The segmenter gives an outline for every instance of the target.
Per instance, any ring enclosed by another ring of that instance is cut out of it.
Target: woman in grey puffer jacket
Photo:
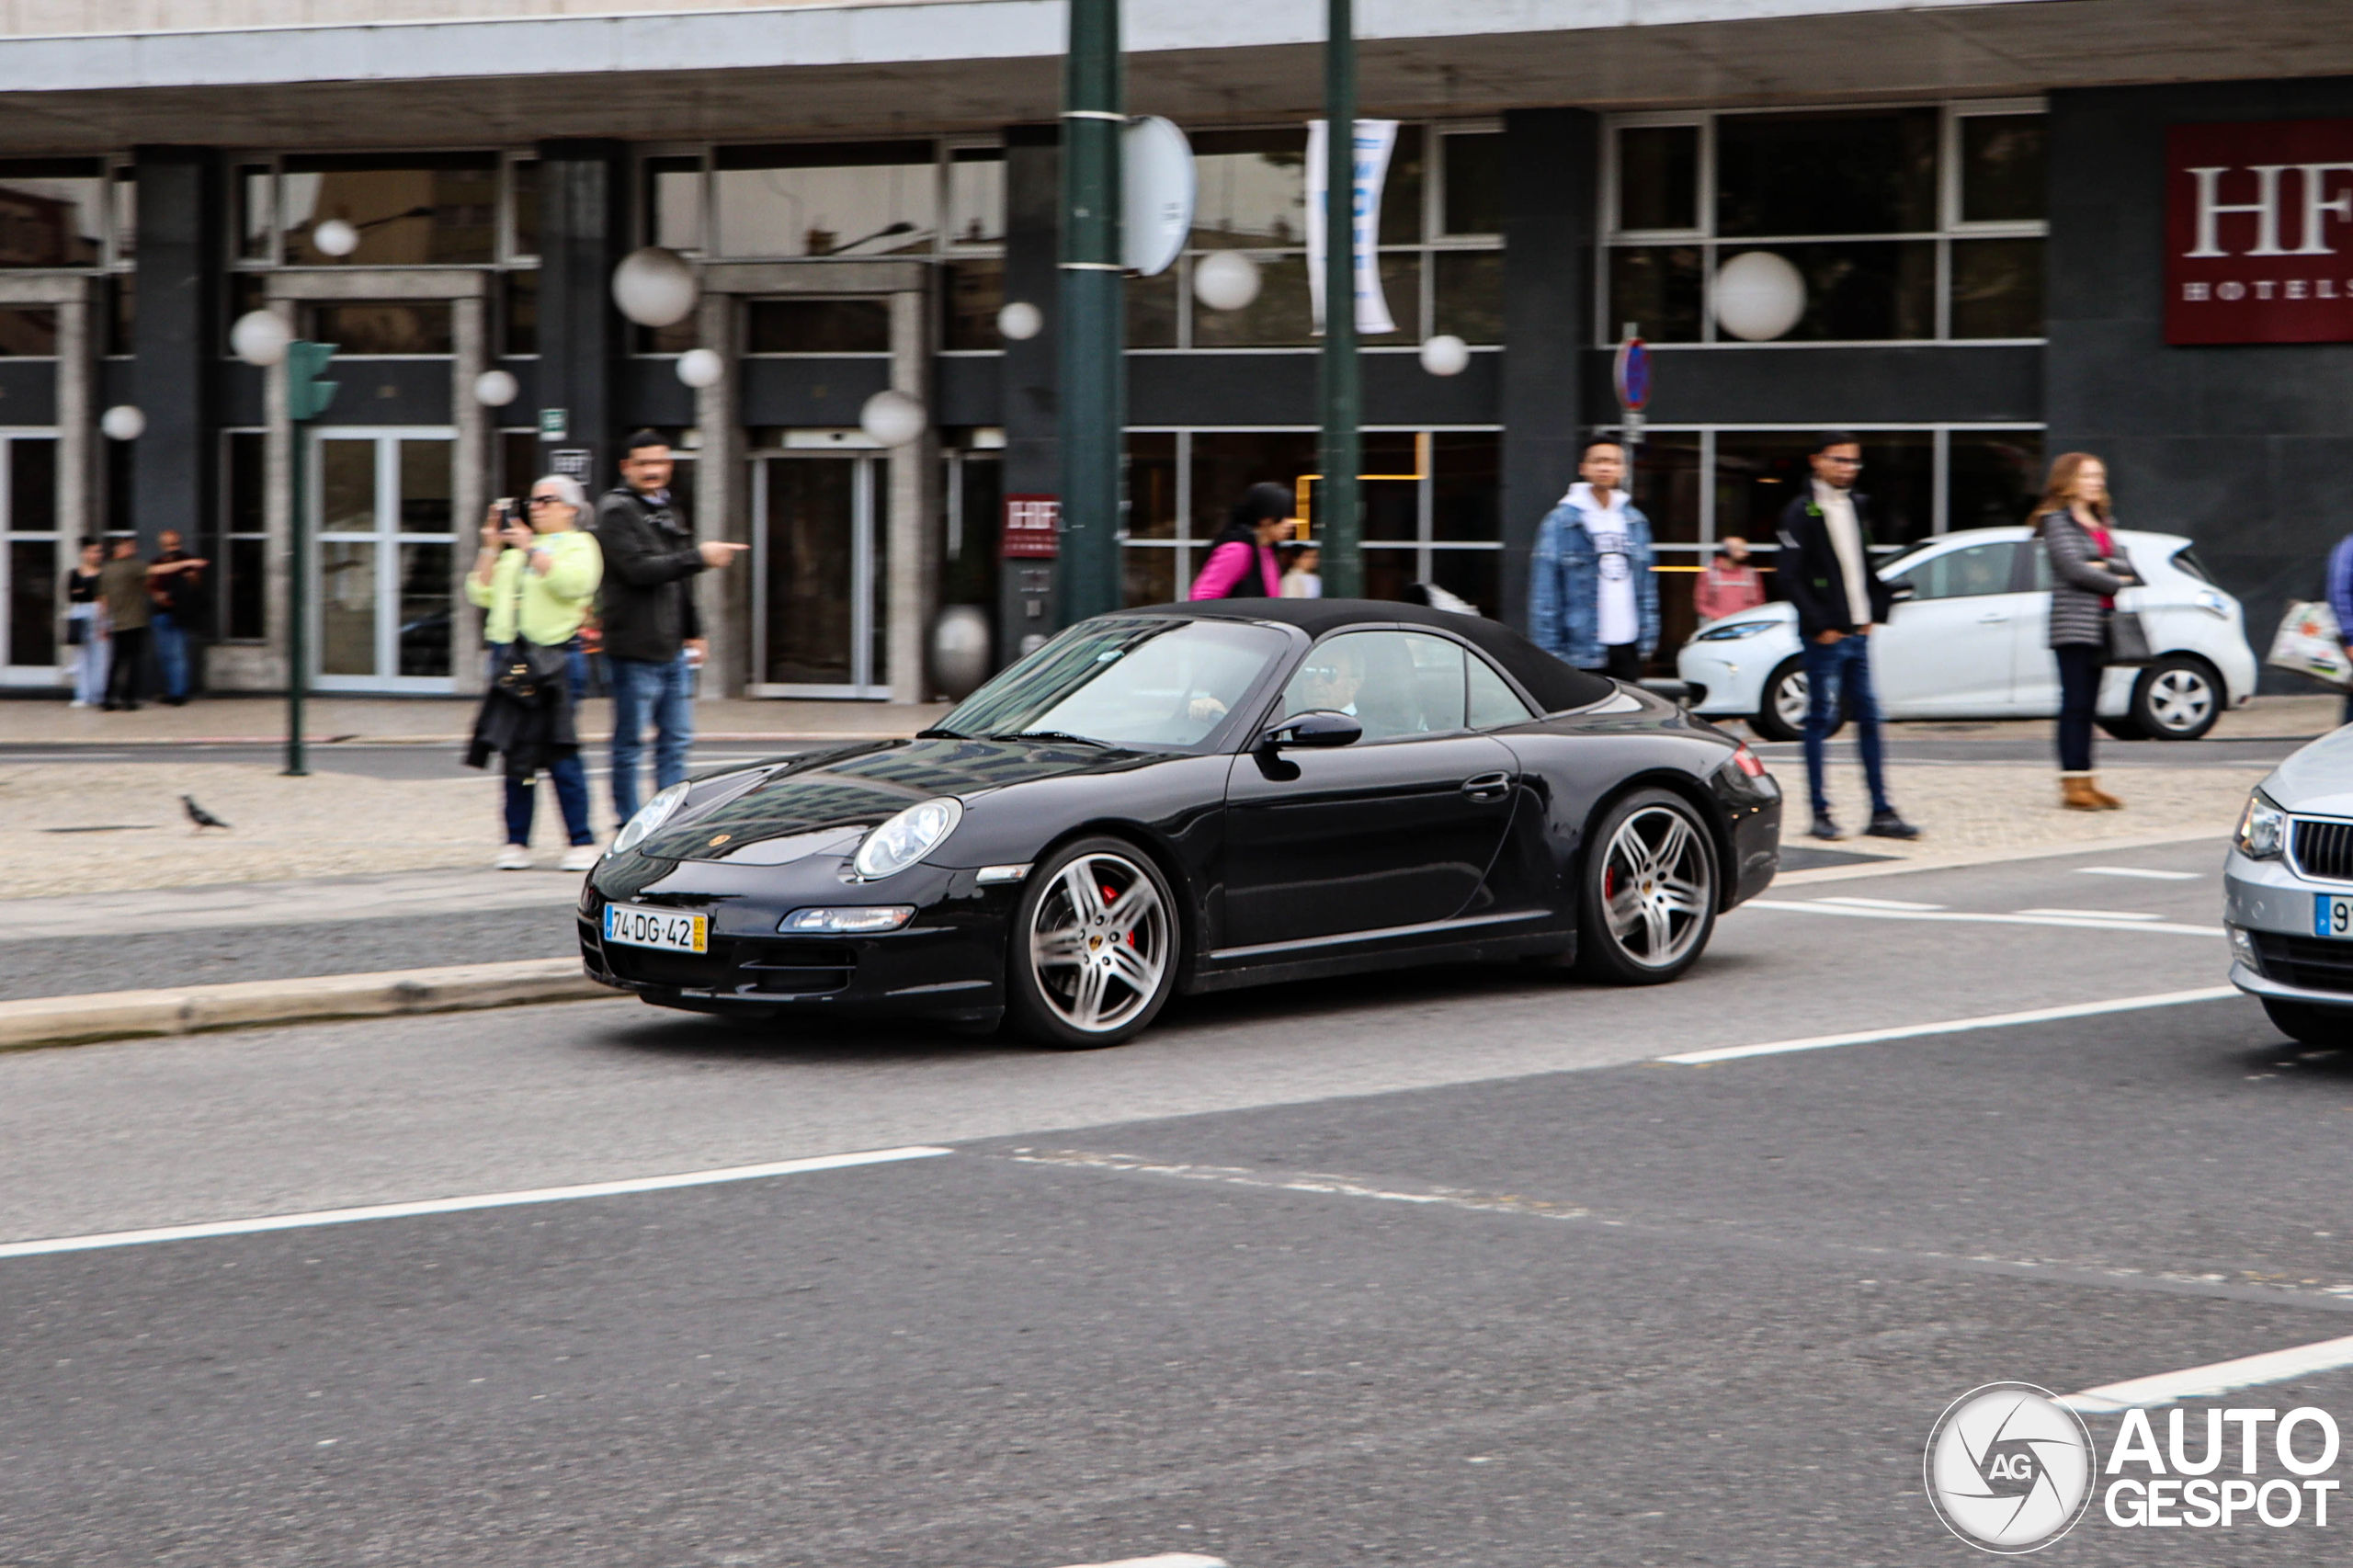
[[[2117,594],[2141,582],[2111,532],[2109,502],[2104,463],[2087,453],[2069,452],[2053,460],[2044,494],[2032,517],[2050,564],[2052,587],[2048,639],[2058,664],[2062,699],[2057,728],[2063,808],[2087,811],[2120,809],[2122,801],[2099,790],[2092,767],[2092,730],[2108,649],[2108,619]]]

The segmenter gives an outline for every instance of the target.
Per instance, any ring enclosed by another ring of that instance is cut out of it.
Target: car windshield
[[[926,733],[999,738],[1025,734],[1147,749],[1184,749],[1202,744],[1290,644],[1285,633],[1267,626],[1158,617],[1113,617],[1082,623],[1024,658],[968,699]]]

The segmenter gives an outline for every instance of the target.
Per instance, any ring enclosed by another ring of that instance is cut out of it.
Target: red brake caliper
[[[1118,895],[1115,890],[1108,886],[1104,886],[1100,890],[1107,906],[1116,903]],[[1136,944],[1135,934],[1131,929],[1126,936],[1127,944],[1132,949]]]

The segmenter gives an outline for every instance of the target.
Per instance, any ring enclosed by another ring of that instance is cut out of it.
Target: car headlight
[[[1696,642],[1707,642],[1738,640],[1754,637],[1781,623],[1774,620],[1748,620],[1711,627],[1696,633],[1692,640]]]
[[[962,806],[955,797],[939,797],[908,807],[876,827],[858,847],[853,861],[854,870],[863,879],[873,880],[890,876],[914,864],[941,843],[960,823]]]
[[[2258,859],[2279,858],[2287,845],[2289,816],[2284,811],[2258,790],[2251,792],[2234,835],[2235,846],[2243,855]]]
[[[623,827],[613,843],[611,853],[618,853],[633,848],[667,820],[683,804],[690,790],[689,784],[682,781],[661,790],[635,813]]]

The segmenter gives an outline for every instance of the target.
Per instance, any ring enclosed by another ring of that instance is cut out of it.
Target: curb
[[[0,1003],[0,1050],[138,1037],[172,1036],[229,1028],[332,1018],[419,1014],[618,996],[614,991],[589,979],[573,957],[389,971],[34,998]]]
[[[1865,864],[1829,866],[1780,873],[1774,879],[1773,887],[1836,881],[1916,871],[1961,869],[2007,862],[2118,851],[2205,841],[2213,843],[2218,850],[2228,842],[2228,829],[2209,829],[2194,832],[2166,832],[2090,840],[2074,844],[1957,851],[1910,858],[1893,857]]]

